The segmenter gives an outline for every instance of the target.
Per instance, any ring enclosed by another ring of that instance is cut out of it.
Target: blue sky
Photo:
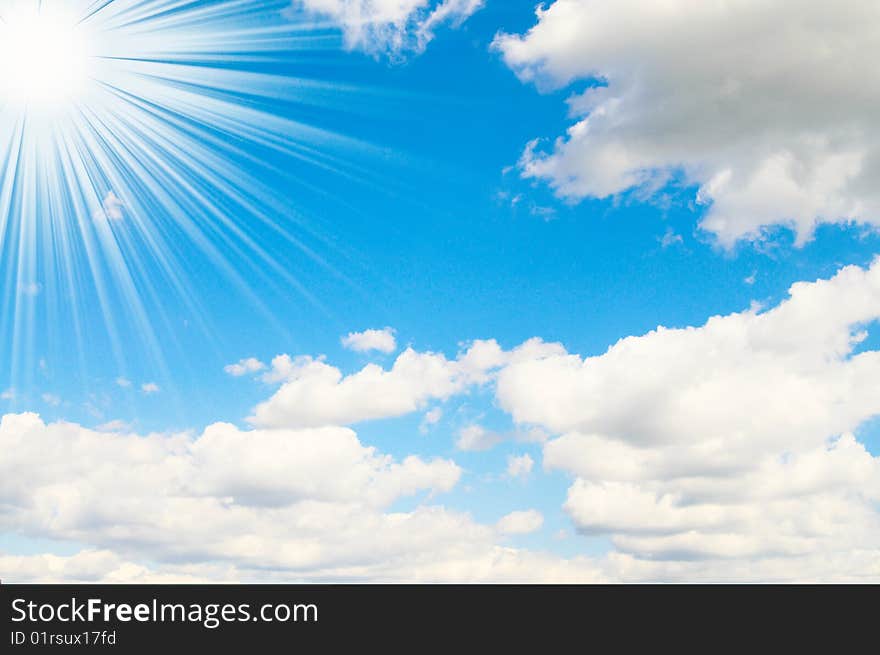
[[[277,354],[321,356],[348,375],[372,363],[389,369],[403,348],[444,354],[451,361],[474,341],[494,339],[507,351],[535,336],[583,357],[599,356],[620,339],[666,328],[700,327],[712,316],[745,312],[754,301],[769,309],[784,301],[793,282],[832,278],[843,266],[869,267],[880,247],[871,215],[819,220],[813,237],[797,245],[798,228],[770,222],[760,234],[727,242],[703,224],[711,205],[697,203],[702,180],[683,156],[660,185],[625,188],[604,197],[563,193],[552,179],[525,173],[523,155],[533,138],[546,150],[578,120],[566,101],[598,83],[585,73],[533,85],[497,39],[499,34],[522,35],[536,24],[534,1],[489,1],[460,25],[443,25],[424,48],[402,48],[352,37],[339,14],[280,13],[274,5],[258,16],[195,21],[176,29],[196,32],[239,24],[239,53],[224,60],[190,52],[161,55],[187,64],[188,82],[161,86],[172,98],[179,88],[284,121],[260,126],[281,145],[276,149],[247,135],[248,113],[230,131],[143,92],[144,103],[158,102],[163,128],[199,146],[189,161],[144,138],[141,151],[115,148],[108,161],[131,186],[95,185],[99,202],[111,190],[121,198],[121,220],[113,228],[134,283],[128,292],[114,286],[119,270],[83,245],[64,241],[51,221],[71,214],[73,203],[49,220],[39,200],[30,214],[13,193],[0,262],[5,299],[0,325],[0,389],[9,390],[0,404],[2,414],[37,412],[44,422],[65,421],[90,430],[117,420],[127,433],[200,433],[207,425],[225,421],[247,431],[252,410],[279,388],[253,376],[231,377],[223,367],[251,356],[268,365]],[[418,409],[400,416],[351,423],[361,444],[401,460],[411,455],[452,460],[463,470],[458,484],[438,495],[428,490],[396,499],[386,511],[407,513],[427,504],[469,514],[477,524],[491,525],[511,511],[537,510],[544,517],[541,528],[503,543],[560,558],[606,557],[616,531],[589,528],[564,504],[576,472],[544,469],[546,444],[512,437],[540,420],[518,421],[491,381],[465,392],[419,402]],[[78,540],[11,523],[0,545],[11,556],[112,547],[140,562],[163,560],[78,531]],[[169,202],[129,164],[149,151],[177,166],[189,187]],[[345,334],[392,327],[398,346],[392,353],[352,352],[339,341]],[[503,438],[486,451],[469,452],[455,446],[460,430],[476,423]],[[244,29],[254,25],[293,28],[288,50],[282,34],[248,42]],[[533,472],[517,480],[505,475],[509,457],[526,454],[534,460]],[[877,421],[857,421],[857,434],[870,452],[877,454]],[[198,179],[213,166],[206,153],[218,157],[225,184]],[[208,205],[242,232],[212,231],[218,217],[201,212]],[[435,426],[420,430],[426,412],[438,406],[444,413]],[[167,239],[160,258],[148,243],[152,233]],[[108,281],[103,304],[94,279],[97,268]],[[226,71],[224,91],[210,90],[216,70]],[[870,352],[878,345],[873,334],[853,352]],[[544,428],[552,439],[567,431],[548,420]],[[209,201],[187,206],[201,189]],[[142,304],[140,317],[130,303],[134,294]],[[553,52],[543,56],[551,79]],[[185,230],[196,225],[201,243]],[[7,149],[5,176],[14,165]],[[58,264],[70,252],[69,267]]]

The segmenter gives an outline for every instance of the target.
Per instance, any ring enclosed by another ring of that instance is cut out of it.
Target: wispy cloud
[[[266,368],[266,364],[256,358],[250,357],[252,358],[245,358],[234,364],[229,364],[223,368],[226,373],[235,377],[240,377],[249,374],[258,372]]]
[[[293,11],[305,11],[331,20],[342,29],[346,46],[374,53],[380,53],[399,58],[409,52],[421,52],[434,39],[436,31],[443,26],[457,27],[484,5],[484,0],[294,0],[292,6]]]

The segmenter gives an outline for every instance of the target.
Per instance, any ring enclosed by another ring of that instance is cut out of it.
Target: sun
[[[84,385],[93,375],[84,366],[86,353],[112,353],[115,368],[126,370],[134,348],[168,371],[163,344],[177,343],[179,320],[209,326],[196,290],[205,276],[225,278],[231,292],[247,294],[262,311],[269,312],[240,271],[256,271],[265,287],[299,290],[305,302],[319,302],[286,264],[300,250],[310,262],[322,259],[306,241],[323,241],[285,189],[313,187],[313,178],[328,168],[345,180],[360,174],[362,158],[372,147],[311,122],[314,109],[327,107],[333,115],[348,110],[355,91],[307,73],[302,61],[321,56],[327,47],[309,24],[291,20],[280,12],[291,0],[0,0],[0,373],[25,383],[36,366],[34,344],[45,335],[49,349],[64,348],[50,326],[69,323]]]
[[[88,64],[90,59],[87,40],[75,14],[56,6],[37,3],[18,7],[13,11],[0,14],[0,101],[4,104],[21,104],[33,108],[51,109],[76,98],[84,89],[89,78]]]

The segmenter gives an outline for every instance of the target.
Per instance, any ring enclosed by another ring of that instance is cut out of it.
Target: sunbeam
[[[40,323],[68,322],[80,343],[55,343],[54,348],[82,350],[96,338],[94,322],[101,326],[118,369],[125,373],[128,350],[139,347],[160,369],[179,325],[168,294],[211,336],[204,310],[188,282],[195,259],[210,263],[213,272],[259,309],[264,295],[252,292],[241,271],[258,270],[268,286],[282,287],[308,302],[317,302],[289,266],[279,264],[277,251],[294,252],[331,269],[320,255],[322,236],[289,198],[279,198],[277,180],[310,166],[349,177],[361,175],[356,161],[371,150],[364,143],[272,111],[268,100],[316,106],[344,102],[344,92],[329,83],[297,77],[288,64],[297,54],[322,47],[320,35],[282,15],[289,2],[149,0],[12,0],[0,4],[0,271],[3,294],[0,334],[12,380],[33,374],[36,356],[31,343]],[[132,333],[139,335],[140,345],[122,337]],[[276,252],[263,244],[268,233]]]

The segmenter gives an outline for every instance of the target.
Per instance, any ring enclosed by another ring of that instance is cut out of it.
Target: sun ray
[[[191,287],[194,252],[271,323],[273,315],[242,270],[260,278],[265,287],[295,291],[303,301],[320,307],[320,300],[278,256],[282,247],[341,277],[328,258],[333,248],[317,226],[268,180],[282,180],[313,193],[330,193],[296,170],[320,170],[340,178],[372,185],[374,174],[362,163],[380,151],[370,144],[275,112],[272,105],[279,102],[317,109],[343,110],[354,88],[292,74],[297,56],[327,47],[325,36],[283,17],[289,2],[148,0],[0,0],[0,187],[0,282],[3,294],[0,334],[11,382],[34,374],[37,322],[69,321],[84,370],[87,365],[81,351],[95,340],[94,316],[106,335],[110,356],[120,371],[126,370],[131,348],[140,348],[159,369],[164,368],[169,343],[175,343],[175,316],[166,309],[170,293],[211,339],[205,306]],[[140,344],[132,344],[129,334],[139,334]]]

